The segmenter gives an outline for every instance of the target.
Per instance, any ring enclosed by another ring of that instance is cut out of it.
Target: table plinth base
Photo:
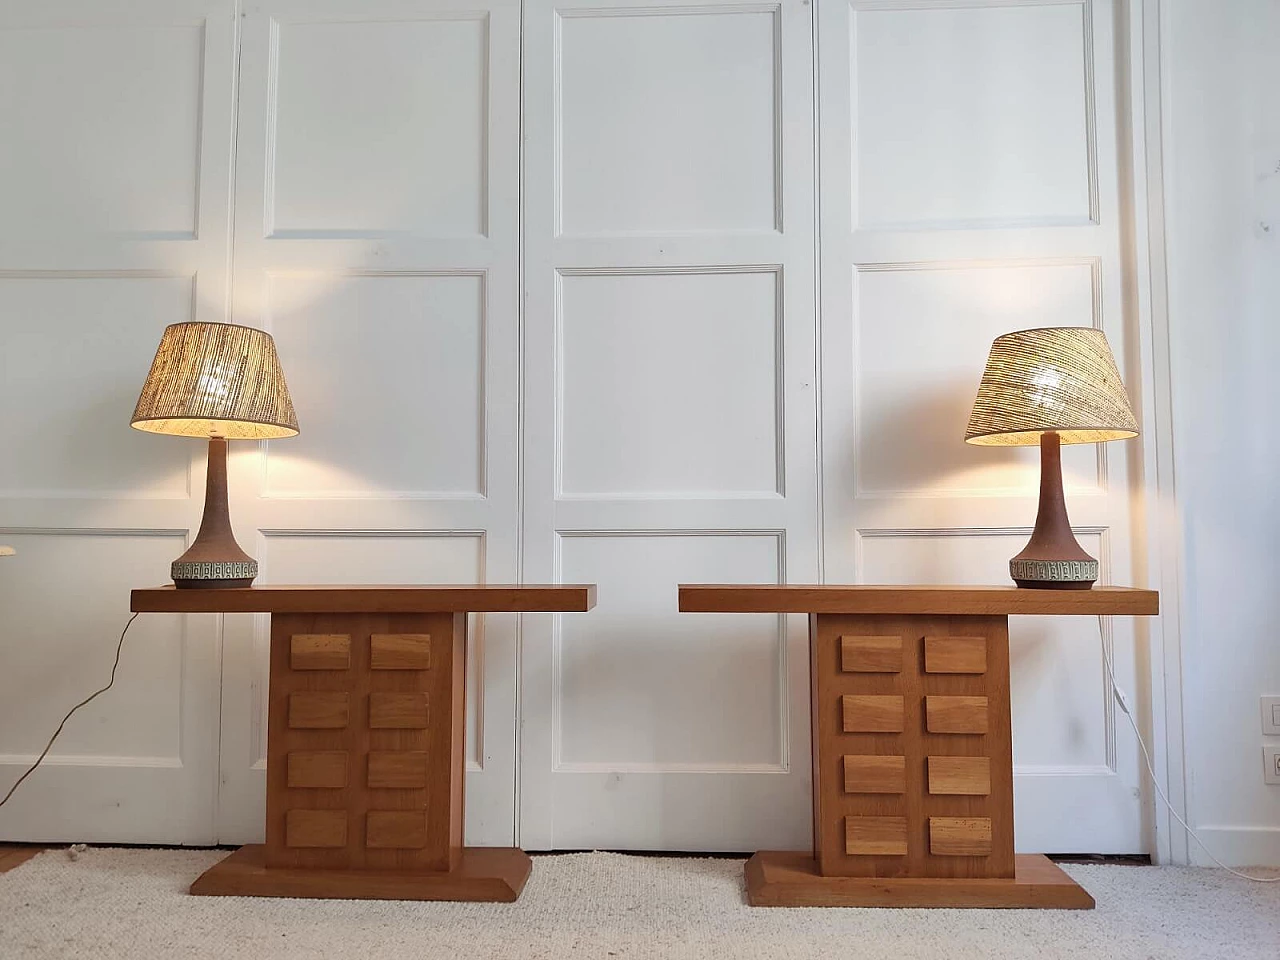
[[[1092,897],[1059,867],[1041,855],[1017,855],[1014,879],[984,878],[925,878],[921,877],[871,878],[820,875],[813,855],[807,851],[755,853],[745,867],[748,901],[753,906],[809,906],[931,908],[1002,908],[1091,909],[1096,905]]]
[[[266,867],[264,845],[246,845],[230,855],[201,875],[190,887],[191,895],[345,899],[373,899],[438,901],[515,902],[531,873],[531,858],[519,848],[464,847],[458,869],[447,872],[402,872],[382,870],[349,870],[320,868]]]

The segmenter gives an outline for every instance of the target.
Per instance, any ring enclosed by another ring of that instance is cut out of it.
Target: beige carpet
[[[1087,958],[1103,960],[1280,958],[1280,884],[1250,884],[1219,871],[1174,868],[1071,866],[1068,871],[1094,895],[1100,907],[1091,912],[807,909],[750,908],[745,905],[741,861],[588,854],[536,857],[532,877],[519,903],[510,905],[189,897],[184,889],[201,872],[225,853],[218,851],[90,849],[73,860],[65,850],[49,851],[0,877],[0,957],[185,958],[408,958],[434,960],[465,958],[675,958],[679,960],[798,960],[804,958],[939,960],[946,958]]]

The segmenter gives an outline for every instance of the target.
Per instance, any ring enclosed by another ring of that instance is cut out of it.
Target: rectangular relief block
[[[925,672],[937,674],[982,674],[986,672],[986,660],[987,642],[985,637],[939,637],[925,636],[924,643]]]
[[[311,634],[295,634],[290,637],[290,667],[294,670],[347,670],[350,666],[351,643],[349,635]]]
[[[344,788],[347,784],[348,755],[346,751],[290,751],[287,756],[287,787],[292,788]]]
[[[374,670],[430,670],[430,634],[373,634],[370,638],[370,667]]]
[[[370,752],[368,759],[368,787],[376,789],[419,789],[427,786],[427,754],[423,751],[406,751],[404,752]]]
[[[930,853],[936,856],[987,856],[992,852],[992,824],[990,818],[969,818],[929,817]]]
[[[294,809],[286,812],[285,846],[296,848],[334,848],[345,847],[347,840],[347,812],[343,810],[322,810]]]
[[[428,695],[424,692],[397,693],[393,692],[374,692],[369,694],[369,728],[424,729],[428,724]]]
[[[846,835],[845,849],[847,854],[852,856],[883,855],[895,856],[907,854],[907,819],[903,817],[869,817],[847,816],[845,820]]]
[[[366,822],[366,846],[370,848],[395,849],[420,849],[426,846],[426,811],[368,811]]]
[[[346,692],[312,691],[310,692],[296,692],[289,695],[288,720],[289,727],[295,729],[339,729],[347,727],[349,720],[349,696]]]
[[[892,695],[846,695],[842,697],[843,731],[849,733],[902,732],[904,728],[904,701],[902,696]]]
[[[963,757],[929,756],[927,760],[928,780],[928,793],[935,795],[989,795],[991,791],[990,780],[990,760],[986,757]]]
[[[926,696],[925,700],[926,728],[929,733],[948,734],[985,734],[988,729],[988,698],[981,696]]]
[[[906,768],[904,756],[882,755],[845,755],[843,759],[844,769],[844,789],[846,793],[903,794],[906,788]]]
[[[902,668],[902,638],[898,636],[854,636],[842,635],[840,639],[841,651],[841,671],[857,673],[899,673]]]

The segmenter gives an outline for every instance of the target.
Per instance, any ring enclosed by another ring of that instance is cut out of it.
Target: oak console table
[[[1083,590],[1040,590],[1012,587],[766,586],[681,585],[678,608],[685,612],[803,613],[809,615],[813,769],[814,850],[756,853],[745,866],[749,903],[758,906],[999,907],[1093,908],[1093,898],[1045,856],[1014,854],[1008,622],[1009,615],[1156,615],[1157,592],[1112,586]]]
[[[271,613],[267,770],[266,844],[244,846],[203,874],[191,887],[191,894],[327,898],[515,901],[532,870],[529,856],[517,848],[464,847],[465,644],[468,612],[588,612],[595,604],[595,585],[477,586],[271,586],[201,590],[164,587],[132,591],[131,609],[136,612]]]

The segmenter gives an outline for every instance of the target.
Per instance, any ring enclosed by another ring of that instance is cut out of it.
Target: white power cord
[[[1117,681],[1112,661],[1105,643],[1103,627],[1103,615],[1098,615],[1098,621],[1103,659],[1114,696],[1122,711],[1128,720],[1136,738],[1145,762],[1146,768],[1154,788],[1170,814],[1213,862],[1231,874],[1246,880],[1262,883],[1270,883],[1280,881],[1280,877],[1261,877],[1253,876],[1230,867],[1213,854],[1192,828],[1176,811],[1164,791],[1156,774],[1149,752],[1132,714],[1130,705],[1124,692]]]

